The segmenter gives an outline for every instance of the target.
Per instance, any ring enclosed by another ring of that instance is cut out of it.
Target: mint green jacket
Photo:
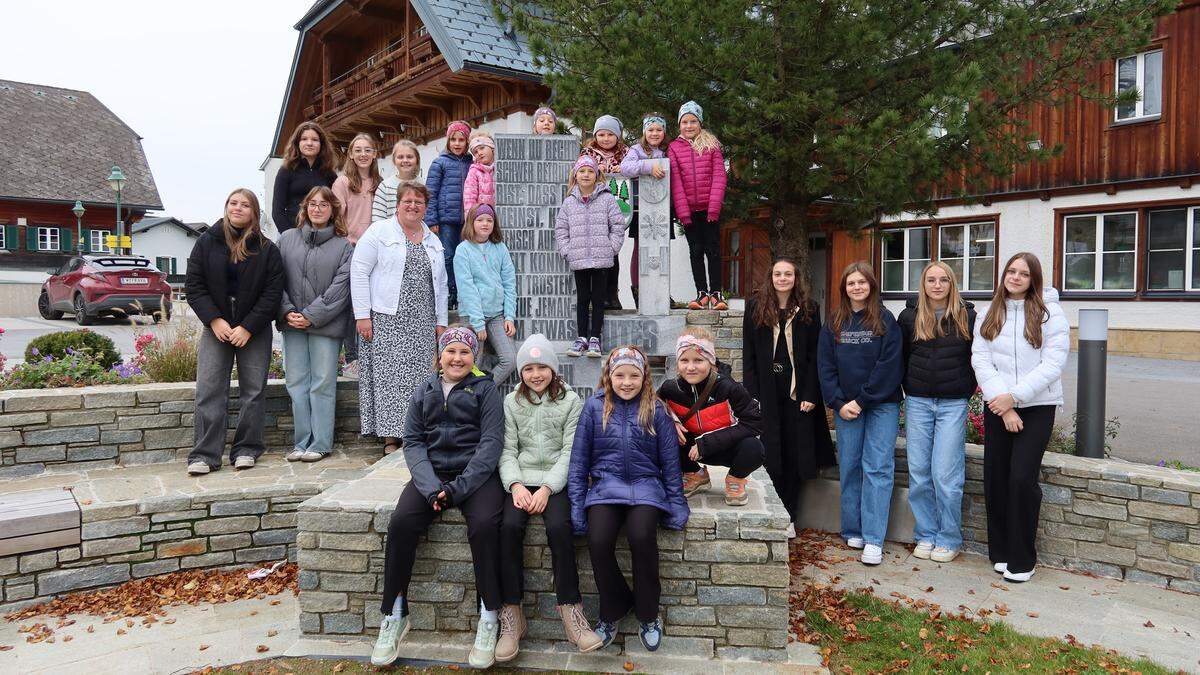
[[[551,401],[546,394],[536,398],[538,404],[532,404],[515,390],[504,398],[505,430],[504,446],[499,463],[500,477],[505,490],[511,492],[513,483],[520,483],[532,491],[544,485],[550,489],[552,494],[560,492],[566,485],[572,445],[583,404],[577,394],[567,385],[565,395],[557,401]]]

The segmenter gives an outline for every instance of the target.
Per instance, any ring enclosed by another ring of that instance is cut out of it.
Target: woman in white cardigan
[[[398,449],[410,400],[414,391],[432,375],[437,339],[446,328],[448,291],[442,244],[423,222],[427,207],[428,190],[420,183],[408,182],[399,185],[397,216],[372,223],[357,242],[350,268],[351,295],[359,342],[359,402],[362,434],[384,438],[386,454]]]
[[[984,479],[990,559],[1007,582],[1023,582],[1032,577],[1036,559],[1035,540],[1042,496],[1039,481],[1041,461],[1052,432],[1056,407],[1063,404],[1061,375],[1069,350],[1069,326],[1058,301],[1058,292],[1052,287],[1044,289],[1041,263],[1032,253],[1024,252],[1015,255],[1007,262],[989,308],[977,317],[971,362],[987,405],[984,423],[985,446]]]

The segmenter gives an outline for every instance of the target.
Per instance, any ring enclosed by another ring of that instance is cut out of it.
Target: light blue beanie
[[[594,136],[599,130],[607,130],[613,133],[619,138],[622,136],[623,127],[619,119],[611,115],[602,115],[596,121],[592,132]]]
[[[689,114],[689,113],[695,115],[700,122],[703,123],[703,109],[698,103],[693,100],[689,100],[680,107],[677,119],[677,121],[681,121],[684,115]]]

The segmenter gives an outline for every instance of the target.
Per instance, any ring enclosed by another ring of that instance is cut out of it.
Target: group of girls
[[[969,399],[979,386],[984,400],[984,479],[989,555],[996,572],[1012,583],[1031,579],[1036,561],[1035,539],[1041,499],[1038,470],[1052,431],[1056,406],[1063,404],[1061,375],[1069,349],[1069,329],[1054,288],[1044,286],[1041,264],[1034,254],[1021,252],[1008,259],[989,306],[981,315],[959,295],[952,268],[934,260],[923,268],[917,300],[910,301],[897,322],[880,301],[879,285],[869,264],[858,261],[843,271],[838,288],[840,302],[820,334],[816,361],[821,393],[834,414],[841,485],[841,531],[849,547],[861,549],[863,564],[880,564],[891,504],[895,445],[903,400],[909,480],[909,503],[914,516],[915,557],[942,562],[954,561],[961,549],[961,505],[965,466],[965,429]],[[795,498],[780,492],[786,503]]]

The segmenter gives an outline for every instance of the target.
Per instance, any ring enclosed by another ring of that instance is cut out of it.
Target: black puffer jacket
[[[237,265],[238,287],[236,294],[236,307],[231,306],[229,299],[227,269],[231,255],[224,238],[224,223],[222,218],[200,236],[189,255],[185,285],[186,301],[201,321],[207,326],[217,318],[223,318],[233,327],[242,326],[253,335],[271,330],[271,323],[276,317],[284,290],[285,278],[281,254],[274,243],[262,235],[248,244],[249,257]]]
[[[422,495],[432,504],[438,493],[445,489],[451,505],[462,502],[496,473],[504,439],[504,418],[502,397],[491,377],[476,370],[454,386],[448,396],[443,396],[441,376],[436,374],[419,387],[412,397],[404,427],[403,448],[407,465],[414,483]]]
[[[971,350],[976,314],[973,303],[965,302],[968,334],[966,338],[961,337],[947,319],[943,317],[944,336],[929,340],[916,340],[915,325],[917,313],[917,300],[909,300],[898,320],[903,336],[905,371],[903,386],[905,395],[929,398],[969,398],[976,389],[976,379],[971,363]]]

